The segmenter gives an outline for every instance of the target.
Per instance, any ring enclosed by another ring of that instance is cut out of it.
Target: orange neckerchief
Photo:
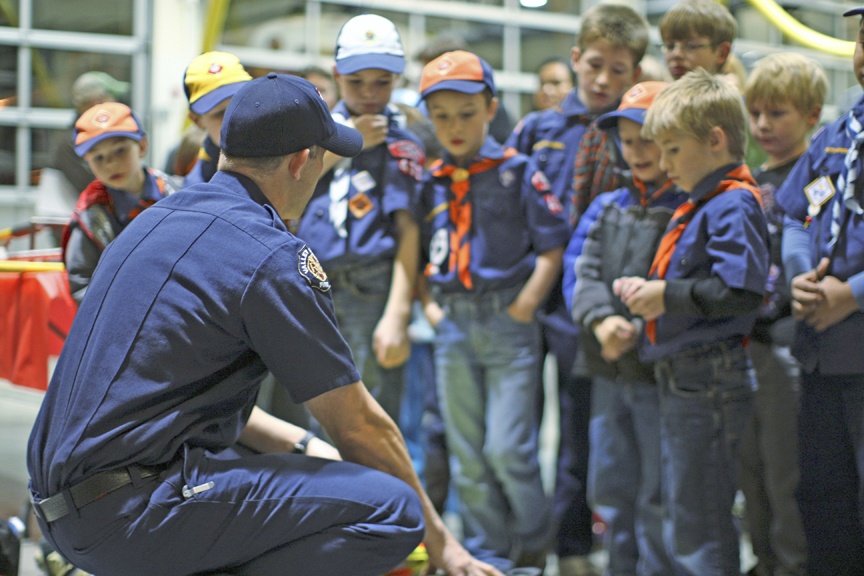
[[[450,190],[454,196],[449,203],[449,212],[451,221],[454,226],[450,234],[450,269],[458,270],[458,278],[465,288],[469,290],[473,290],[473,282],[470,272],[470,232],[472,221],[472,206],[467,194],[470,190],[470,176],[490,170],[497,167],[506,160],[516,154],[516,149],[508,148],[504,153],[503,157],[496,159],[484,158],[472,164],[467,168],[461,168],[439,161],[438,165],[432,166],[434,177],[449,177],[451,181]]]
[[[649,277],[663,279],[667,272],[678,241],[697,210],[719,194],[734,189],[744,189],[750,191],[761,206],[761,192],[749,169],[745,163],[726,173],[725,177],[713,191],[707,194],[695,203],[689,200],[678,207],[673,214],[670,225],[662,238],[649,271]],[[652,344],[656,343],[656,319],[646,322],[646,334]]]

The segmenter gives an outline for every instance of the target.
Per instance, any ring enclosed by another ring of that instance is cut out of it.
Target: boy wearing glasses
[[[685,0],[673,6],[664,16],[658,25],[662,41],[660,46],[668,68],[675,81],[687,73],[700,67],[712,74],[720,73],[730,53],[732,43],[737,35],[737,23],[726,7],[713,0]]]

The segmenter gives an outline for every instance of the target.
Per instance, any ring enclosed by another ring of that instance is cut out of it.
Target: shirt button
[[[316,217],[321,218],[324,216],[324,211],[321,209],[320,209],[315,212]]]
[[[681,265],[685,265],[687,264],[687,260],[686,258],[682,258],[681,261]]]

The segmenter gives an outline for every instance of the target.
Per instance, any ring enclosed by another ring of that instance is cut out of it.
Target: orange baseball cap
[[[193,59],[186,69],[184,76],[184,89],[192,111],[197,114],[205,114],[225,100],[230,98],[242,87],[244,83],[252,79],[235,55],[226,52],[212,51],[201,54]]]
[[[129,107],[124,104],[115,102],[110,102],[95,105],[83,113],[75,123],[74,138],[74,148],[77,155],[82,157],[98,143],[109,138],[121,137],[139,141],[145,136],[141,123]]]
[[[618,118],[625,118],[643,125],[647,110],[659,93],[668,86],[669,82],[653,81],[647,81],[635,85],[625,93],[617,110],[600,116],[597,121],[599,128],[607,129],[617,126]]]
[[[462,50],[458,50],[445,53],[425,65],[422,71],[420,82],[421,97],[425,99],[429,94],[442,90],[450,90],[470,94],[477,94],[488,88],[493,96],[497,94],[493,78],[493,72],[491,66],[484,60],[475,54]]]

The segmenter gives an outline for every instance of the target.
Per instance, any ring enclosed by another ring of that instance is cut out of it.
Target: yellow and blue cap
[[[192,112],[199,114],[205,114],[227,99],[232,98],[244,83],[252,79],[235,55],[226,52],[212,51],[196,56],[188,66],[184,74],[184,90]]]

